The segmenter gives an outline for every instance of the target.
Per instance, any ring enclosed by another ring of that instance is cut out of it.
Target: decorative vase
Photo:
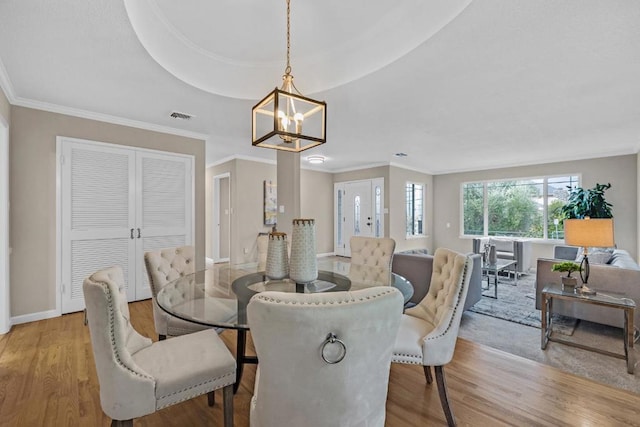
[[[265,272],[265,275],[272,279],[277,280],[285,278],[289,273],[289,269],[286,233],[274,231],[269,234]]]
[[[496,246],[494,245],[490,245],[489,248],[488,258],[490,266],[491,265],[496,265],[497,263],[497,255]]]
[[[318,275],[316,250],[315,227],[315,219],[293,219],[293,226],[291,244],[291,254],[289,266],[289,277],[297,283],[304,284],[317,279]]]

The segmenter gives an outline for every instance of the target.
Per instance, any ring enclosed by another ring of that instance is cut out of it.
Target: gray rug
[[[494,295],[493,278],[489,289],[483,291],[483,296],[481,300],[469,309],[476,313],[536,328],[541,328],[541,318],[540,311],[535,309],[535,272],[519,277],[517,285],[513,285],[513,279],[506,277],[500,277],[498,284],[498,298],[495,299],[484,295]],[[553,315],[553,330],[564,335],[573,335],[577,323],[576,319],[558,315]],[[486,278],[482,284],[486,287]]]

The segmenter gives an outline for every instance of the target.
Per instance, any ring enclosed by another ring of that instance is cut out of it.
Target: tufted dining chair
[[[449,426],[455,426],[455,420],[449,404],[443,367],[452,360],[465,300],[467,296],[473,261],[470,257],[448,249],[440,248],[435,251],[430,287],[427,294],[418,305],[405,311],[402,318],[394,349],[393,362],[422,365],[428,385],[432,383],[430,366],[434,366],[437,384],[442,407]]]
[[[157,302],[157,294],[167,283],[185,275],[195,273],[195,250],[193,246],[177,247],[145,252],[144,259],[149,282],[151,288],[154,323],[159,340],[164,340],[168,336],[177,336],[208,329],[209,327],[180,319],[169,314],[160,308]]]
[[[233,384],[235,380],[236,363],[232,355],[214,330],[206,330],[154,343],[148,338],[142,336],[131,326],[122,270],[118,267],[111,267],[97,272],[84,280],[83,289],[94,357],[100,388],[100,401],[102,409],[112,420],[112,426],[133,426],[132,419],[143,416],[182,401],[223,388],[224,404],[224,427],[233,427]]]
[[[250,412],[250,426],[255,427],[303,426],[308,427],[343,426],[383,427],[392,351],[403,308],[403,297],[397,289],[387,286],[353,291],[306,294],[269,291],[255,295],[248,304],[247,314],[254,344],[260,364],[257,372]]]
[[[377,266],[391,271],[392,258],[396,243],[394,239],[388,238],[374,238],[358,236],[353,236],[350,240],[351,263],[356,265]]]

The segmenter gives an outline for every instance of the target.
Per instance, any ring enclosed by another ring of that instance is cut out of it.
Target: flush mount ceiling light
[[[312,164],[323,164],[325,160],[325,157],[318,155],[315,155],[307,157],[307,161]]]
[[[303,96],[294,85],[290,62],[290,0],[286,0],[287,6],[287,53],[285,73],[283,77],[283,83],[280,89],[276,88],[252,108],[252,145],[262,147],[295,152],[299,152],[326,143],[326,103]]]

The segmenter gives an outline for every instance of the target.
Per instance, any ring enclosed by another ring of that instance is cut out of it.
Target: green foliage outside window
[[[564,217],[563,208],[569,196],[569,189],[577,186],[578,176],[538,178],[516,180],[467,183],[463,185],[462,192],[464,235],[507,236],[537,238],[562,239],[564,235],[562,221]]]

